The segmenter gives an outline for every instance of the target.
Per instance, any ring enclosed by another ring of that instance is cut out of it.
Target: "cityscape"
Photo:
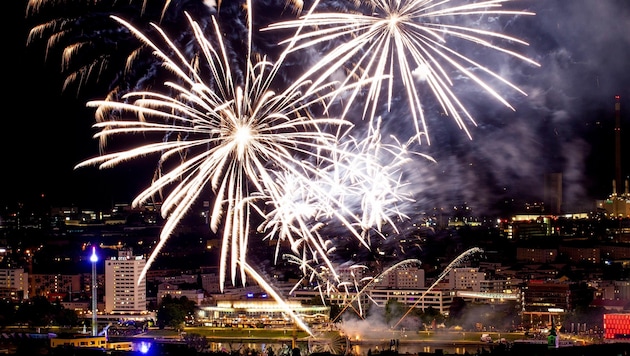
[[[506,219],[476,217],[472,212],[461,214],[458,210],[438,216],[430,216],[392,243],[374,246],[379,255],[370,257],[340,253],[343,263],[334,262],[344,287],[338,293],[322,294],[319,285],[302,278],[287,260],[272,264],[276,243],[252,244],[252,252],[269,282],[311,328],[318,329],[334,325],[352,339],[366,338],[356,325],[361,320],[377,323],[360,310],[370,310],[387,329],[428,330],[457,327],[472,331],[527,332],[534,334],[555,326],[563,335],[583,335],[598,343],[625,340],[625,332],[606,330],[606,315],[630,316],[630,270],[627,265],[630,255],[630,205],[627,191],[598,202],[599,209],[577,214],[547,214],[544,203],[523,205],[522,213]],[[61,208],[25,207],[21,210],[3,211],[0,228],[2,232],[1,260],[2,298],[18,303],[40,297],[77,313],[79,325],[93,326],[99,331],[111,327],[112,336],[127,322],[158,326],[157,313],[165,298],[185,298],[195,304],[195,312],[186,318],[183,325],[188,327],[231,328],[293,328],[294,323],[261,286],[251,283],[220,289],[218,258],[220,239],[210,233],[203,203],[176,233],[176,242],[163,250],[141,283],[137,281],[162,227],[158,204],[132,209],[129,204],[118,204],[111,210],[101,211],[71,207]],[[394,301],[400,307],[431,313],[431,319],[421,316],[386,321],[381,317]],[[98,262],[90,261],[92,249],[99,252]]]
[[[183,0],[148,2],[22,0],[9,10],[25,18],[14,23],[19,36],[10,42],[15,68],[24,73],[6,100],[23,108],[23,119],[9,120],[1,141],[7,154],[0,203],[0,353],[73,355],[77,354],[259,356],[373,356],[465,354],[526,355],[566,355],[575,347],[589,354],[627,354],[630,343],[630,179],[627,156],[628,86],[627,56],[630,51],[630,7],[622,0],[603,3],[549,1],[542,3],[509,0],[397,1],[231,1]],[[31,134],[17,147],[14,132]]]

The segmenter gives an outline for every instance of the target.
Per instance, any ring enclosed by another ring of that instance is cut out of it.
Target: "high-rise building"
[[[105,261],[105,313],[143,313],[147,311],[146,298],[146,277],[138,282],[141,273],[146,264],[146,259],[142,256],[133,256],[132,249],[123,249],[118,252],[118,257],[113,257]]]

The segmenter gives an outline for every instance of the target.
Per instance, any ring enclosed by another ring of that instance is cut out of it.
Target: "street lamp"
[[[95,251],[95,245],[92,249],[92,254],[90,258],[92,265],[92,289],[91,287],[92,295],[92,336],[97,336],[97,330],[98,332],[97,323],[97,285],[96,264],[97,260],[98,262],[98,257]]]

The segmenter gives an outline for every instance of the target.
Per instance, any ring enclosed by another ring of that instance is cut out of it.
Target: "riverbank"
[[[440,331],[436,332],[404,332],[398,331],[374,332],[372,337],[344,335],[338,331],[318,331],[314,337],[302,331],[290,329],[216,328],[187,328],[182,331],[163,329],[135,330],[129,329],[111,329],[108,338],[113,341],[126,340],[133,340],[135,344],[154,345],[154,349],[179,347],[177,355],[267,356],[266,350],[273,348],[276,356],[293,356],[289,354],[281,354],[280,349],[300,349],[301,356],[317,353],[340,354],[359,356],[390,356],[392,351],[397,355],[476,355],[545,356],[549,355],[612,356],[630,356],[630,343],[611,343],[587,344],[581,339],[564,335],[559,348],[548,347],[545,340],[528,338],[522,333],[483,333],[491,342],[480,342],[481,333]],[[4,333],[12,339],[4,339],[0,352],[7,354],[24,355],[51,355],[70,350],[50,350],[50,338],[58,334],[50,330],[37,330],[41,333]],[[78,355],[79,350],[74,350],[72,355]],[[150,355],[159,355],[158,350]],[[134,355],[132,352],[123,355]]]

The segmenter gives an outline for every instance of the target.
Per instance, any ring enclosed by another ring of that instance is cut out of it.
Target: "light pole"
[[[97,330],[98,332],[97,323],[97,285],[96,264],[97,260],[98,262],[98,257],[95,251],[95,245],[92,249],[92,254],[90,258],[92,265],[92,285],[91,289],[92,293],[92,336],[97,336]]]

